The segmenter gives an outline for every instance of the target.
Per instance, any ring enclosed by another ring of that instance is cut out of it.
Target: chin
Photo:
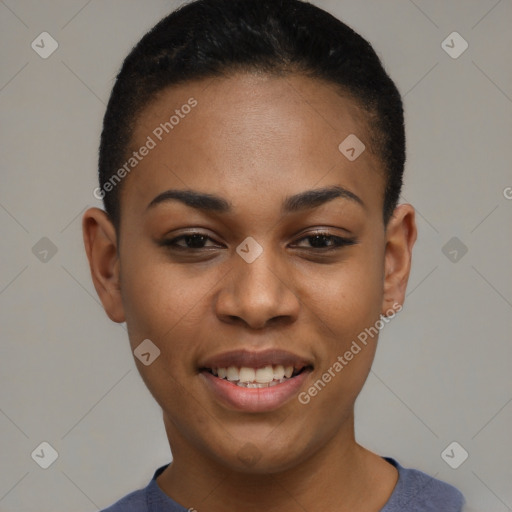
[[[285,443],[271,442],[271,436],[266,433],[263,439],[258,440],[247,437],[241,441],[236,442],[236,448],[232,439],[228,441],[228,445],[225,451],[215,453],[216,460],[229,469],[235,472],[256,475],[264,475],[280,473],[299,465],[307,459],[310,454],[307,445],[302,446],[293,441],[292,435]],[[304,439],[303,435],[299,438]]]

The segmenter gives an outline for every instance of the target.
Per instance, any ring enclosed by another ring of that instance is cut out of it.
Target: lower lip
[[[262,388],[247,388],[241,387],[224,379],[221,379],[206,371],[202,371],[200,374],[207,386],[217,398],[230,408],[246,412],[267,412],[275,410],[282,406],[292,398],[297,395],[300,388],[309,374],[310,370],[304,370],[300,374],[281,383],[270,387]]]

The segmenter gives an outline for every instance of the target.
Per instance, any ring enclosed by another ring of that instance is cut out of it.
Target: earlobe
[[[84,244],[90,268],[93,284],[107,314],[112,321],[120,323],[125,321],[120,289],[120,265],[117,247],[117,236],[114,226],[106,213],[98,208],[89,208],[83,215],[82,224]]]
[[[397,305],[401,306],[404,302],[407,283],[410,273],[412,257],[412,250],[417,237],[417,230],[415,220],[415,212],[413,207],[408,204],[402,204],[397,207],[388,223],[386,230],[386,241],[384,271],[384,289],[382,309],[382,314],[384,315],[391,310],[397,310]]]

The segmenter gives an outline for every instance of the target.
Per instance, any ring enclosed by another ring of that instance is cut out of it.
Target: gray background
[[[147,484],[155,469],[171,459],[159,411],[139,377],[129,348],[125,327],[107,320],[91,282],[82,243],[80,219],[85,207],[101,204],[91,195],[96,183],[96,154],[102,118],[112,84],[123,57],[146,30],[181,2],[118,0],[27,1],[0,1],[1,72],[0,76],[1,154],[0,223],[1,264],[0,281],[1,340],[0,375],[0,511],[91,511],[106,506],[126,493]],[[407,182],[402,199],[417,207],[419,235],[405,309],[383,330],[374,368],[356,405],[357,439],[368,448],[456,485],[467,496],[468,509],[490,512],[512,510],[511,466],[512,388],[511,378],[512,238],[512,178],[511,165],[512,145],[512,2],[508,0],[408,1],[316,0],[317,4],[341,18],[372,43],[404,96],[408,139]],[[42,59],[30,45],[43,30],[49,32],[60,46],[48,59]],[[458,469],[452,469],[440,455],[452,441],[457,441],[470,455]],[[442,49],[441,42],[455,30],[469,43],[469,48],[455,60]],[[43,440],[51,444],[60,456],[46,471],[30,455]],[[58,252],[42,252],[48,245],[47,236]]]

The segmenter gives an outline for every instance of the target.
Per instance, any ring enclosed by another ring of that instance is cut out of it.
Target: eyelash
[[[305,236],[296,241],[299,242],[317,237],[322,237],[329,240],[335,244],[333,245],[319,248],[311,247],[306,249],[312,251],[325,253],[329,251],[338,250],[344,247],[354,245],[358,243],[355,238],[348,238],[337,236],[325,231],[316,231]],[[184,239],[197,237],[207,240],[214,240],[205,234],[199,233],[188,233],[172,239],[164,240],[159,244],[172,250],[183,251],[190,251],[194,252],[204,250],[208,250],[208,247],[193,248],[177,245],[177,242]]]

